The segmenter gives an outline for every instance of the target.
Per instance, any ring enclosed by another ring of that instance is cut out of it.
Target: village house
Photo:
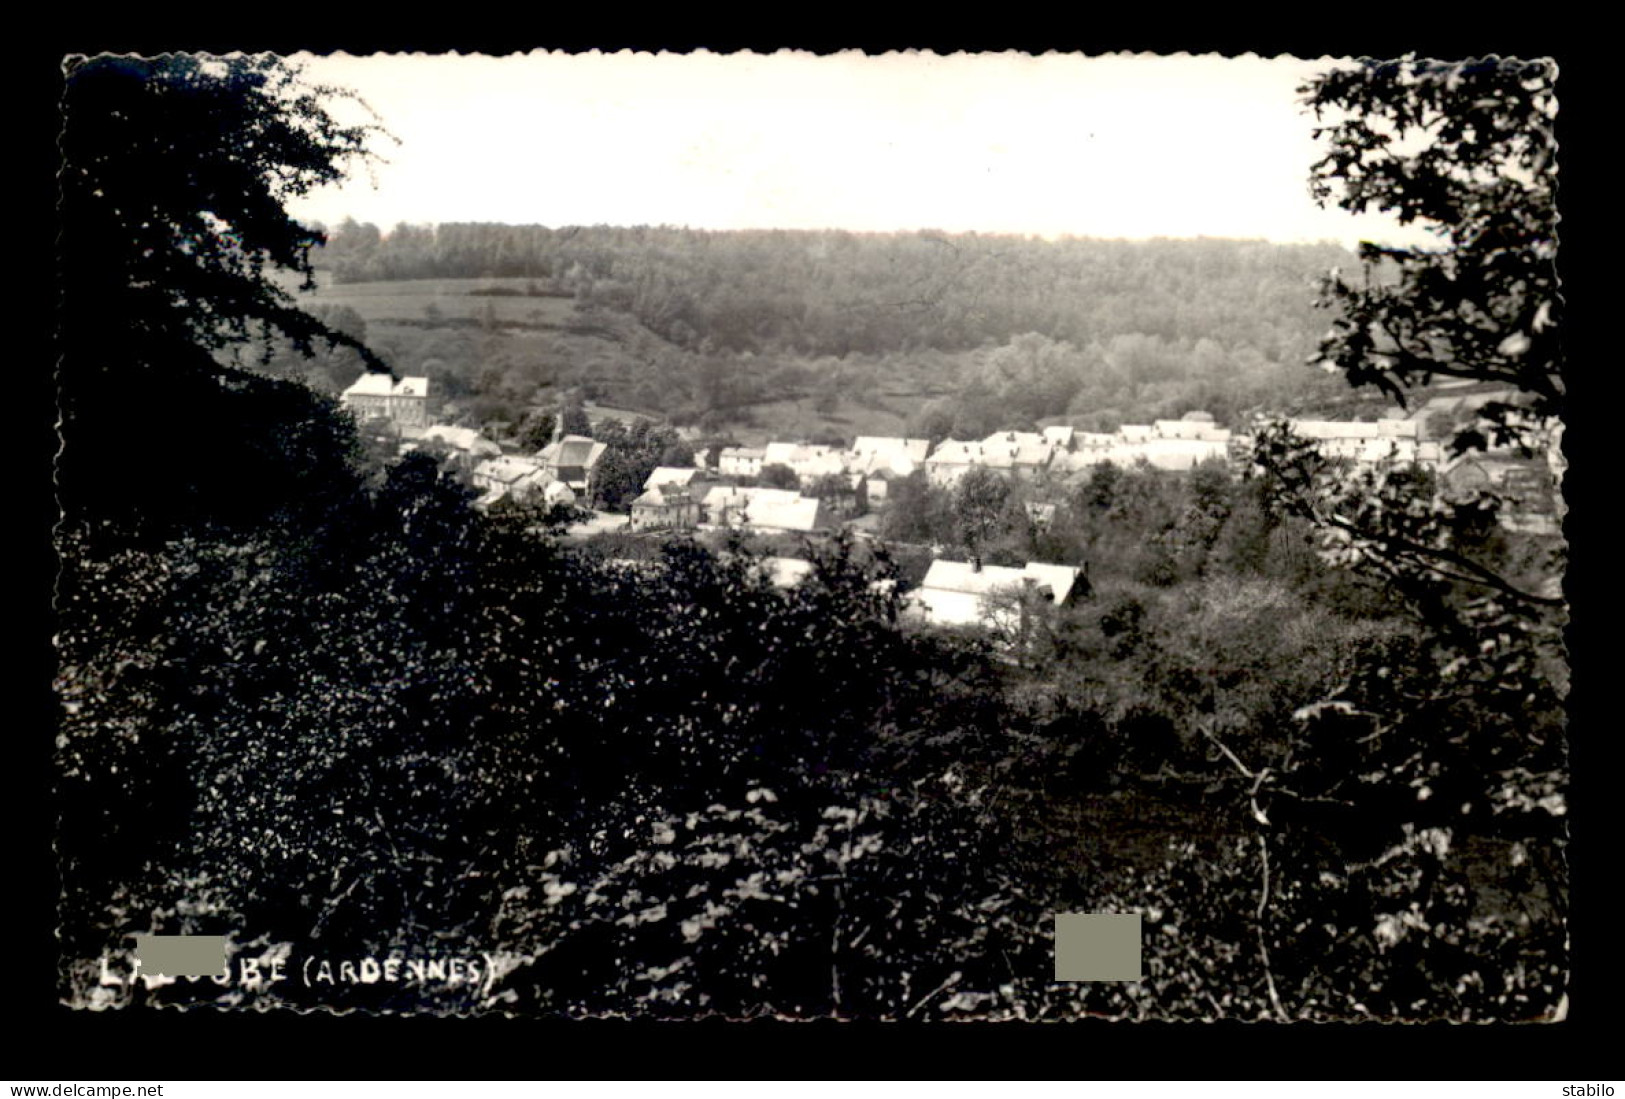
[[[1228,443],[1231,432],[1218,426],[1211,414],[1203,411],[1190,411],[1177,420],[1158,419],[1153,424],[1154,434],[1162,439],[1203,440]]]
[[[643,484],[644,492],[669,484],[677,485],[691,489],[708,485],[714,482],[714,477],[706,470],[694,467],[675,467],[663,466],[653,469]]]
[[[504,455],[486,459],[474,467],[471,477],[472,486],[482,494],[475,502],[475,507],[484,508],[504,498],[520,504],[539,501],[549,505],[569,505],[575,502],[576,496],[569,486],[559,481],[536,460],[512,455]]]
[[[863,514],[869,509],[868,480],[860,473],[837,473],[813,479],[811,483],[803,482],[803,495],[818,496],[824,503],[827,517],[833,520],[852,517]]]
[[[718,457],[718,472],[724,475],[745,478],[753,478],[759,476],[764,464],[765,451],[761,448],[733,447],[721,448]]]
[[[632,502],[629,529],[644,531],[666,529],[674,530],[691,529],[699,525],[700,517],[700,502],[695,499],[692,486],[688,482],[664,481],[653,484]]]
[[[429,381],[427,377],[415,376],[405,377],[397,381],[388,373],[366,372],[340,394],[340,403],[352,412],[358,422],[385,420],[398,427],[424,427],[429,423],[428,408]]]
[[[399,450],[401,454],[427,448],[443,453],[448,465],[470,475],[477,464],[488,458],[501,455],[501,447],[471,428],[432,424],[425,428],[401,427],[400,432],[402,440]]]
[[[590,497],[598,465],[608,445],[580,435],[568,435],[544,447],[534,458],[547,471],[552,479],[564,482],[577,496]]]
[[[1050,467],[1051,476],[1070,482],[1080,481],[1096,466],[1106,462],[1128,467],[1143,461],[1153,468],[1174,472],[1187,472],[1209,461],[1230,462],[1236,439],[1230,430],[1219,427],[1209,413],[1193,410],[1177,420],[1160,419],[1149,425],[1125,424],[1116,433],[1078,432],[1070,437],[1070,447],[1055,454]]]
[[[1332,421],[1297,419],[1287,421],[1293,433],[1316,444],[1319,452],[1328,457],[1348,459],[1358,463],[1368,463],[1387,460],[1415,461],[1419,425],[1415,420],[1386,418],[1375,421]]]
[[[845,473],[848,459],[844,453],[831,446],[770,442],[764,449],[762,467],[781,465],[791,469],[803,483],[823,476]]]
[[[863,498],[866,509],[875,510],[884,506],[889,498],[890,480],[886,474],[882,473],[863,477]]]
[[[1042,436],[1056,454],[1069,452],[1073,449],[1077,433],[1074,427],[1070,425],[1056,425],[1043,428]]]
[[[642,493],[632,503],[630,528],[640,530],[669,529],[692,529],[700,523],[700,498],[715,479],[705,470],[692,467],[656,467],[645,480]]]
[[[997,432],[982,441],[981,465],[1020,480],[1031,480],[1047,470],[1055,452],[1054,445],[1039,432]]]
[[[1392,417],[1369,422],[1319,421],[1290,420],[1295,434],[1315,441],[1320,452],[1330,457],[1348,460],[1358,465],[1372,465],[1390,462],[1419,464],[1438,470],[1444,459],[1444,451],[1438,442],[1421,440],[1419,421]]]
[[[1524,455],[1512,448],[1498,448],[1483,452],[1471,452],[1446,463],[1440,471],[1441,487],[1446,496],[1462,500],[1482,491],[1501,495],[1504,502],[1498,516],[1500,524],[1506,529],[1530,533],[1553,535],[1560,533],[1564,512],[1560,479],[1550,460],[1544,455]]]
[[[1153,468],[1169,471],[1189,471],[1208,461],[1227,462],[1229,457],[1229,433],[1225,432],[1225,439],[1173,438],[1156,437],[1125,446],[1117,452],[1121,464],[1134,464],[1143,458]]]
[[[713,486],[701,500],[701,522],[717,527],[809,532],[829,526],[828,507],[816,497],[806,497],[793,490],[732,486]]]
[[[1086,586],[1081,569],[1077,567],[1029,562],[1021,568],[985,565],[978,560],[966,561],[938,560],[932,562],[921,584],[909,597],[908,614],[931,625],[963,627],[985,624],[990,613],[996,613],[1002,599],[1032,593],[1053,607],[1070,606]]]
[[[496,456],[501,453],[500,447],[494,442],[486,438],[475,429],[441,424],[433,424],[424,429],[419,437],[421,442],[438,442],[455,452],[477,459]]]
[[[849,469],[872,477],[883,474],[900,478],[906,477],[925,463],[930,451],[930,440],[890,437],[857,436],[850,452]]]
[[[983,464],[982,443],[949,439],[938,444],[925,461],[929,482],[939,487],[953,487],[973,465]]]

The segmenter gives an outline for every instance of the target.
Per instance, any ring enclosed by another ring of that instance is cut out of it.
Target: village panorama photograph
[[[1567,1016],[1569,980],[1562,321],[1557,272],[1557,69],[1541,57],[1360,59],[1132,54],[576,53],[482,55],[70,55],[62,62],[54,633],[58,995],[77,1010],[191,1008],[656,1020],[1550,1022]]]

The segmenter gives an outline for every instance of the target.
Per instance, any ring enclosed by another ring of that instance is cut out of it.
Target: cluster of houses
[[[1064,485],[1079,483],[1102,463],[1181,472],[1212,462],[1244,461],[1250,439],[1219,426],[1209,413],[1194,410],[1177,419],[1124,425],[1112,433],[1084,432],[1063,424],[1032,432],[1001,431],[979,440],[944,440],[933,447],[927,439],[860,435],[850,447],[781,442],[700,453],[693,468],[657,468],[631,506],[630,530],[734,527],[770,531],[811,532],[884,503],[891,483],[922,469],[932,485],[951,489],[972,469],[986,469],[1017,480]],[[606,446],[582,435],[561,435],[534,456],[511,455],[471,429],[432,423],[428,378],[363,373],[340,397],[359,420],[385,421],[399,433],[403,449],[434,444],[464,466],[485,507],[503,498],[567,505],[591,497],[595,472]],[[1498,450],[1450,457],[1439,442],[1421,438],[1418,419],[1393,416],[1370,421],[1289,420],[1292,430],[1331,457],[1362,465],[1414,463],[1435,471],[1448,492],[1506,489],[1537,502],[1511,521],[1536,530],[1554,526],[1550,515],[1560,447],[1549,447],[1550,462]],[[773,466],[792,472],[800,488],[743,486],[734,482],[760,479]]]
[[[340,402],[361,422],[386,423],[398,436],[402,453],[430,446],[437,448],[468,475],[473,487],[481,493],[475,505],[483,508],[501,499],[569,505],[589,495],[597,467],[607,445],[579,435],[560,435],[535,455],[504,454],[500,446],[473,429],[431,422],[429,380],[423,377],[406,377],[396,380],[385,374],[367,372],[341,393]]]
[[[1072,566],[1032,563],[1019,567],[984,565],[980,560],[962,561],[934,560],[919,586],[905,593],[900,609],[904,620],[921,626],[991,628],[1007,641],[1015,641],[1029,621],[1057,609],[1072,606],[1089,589],[1084,570]],[[759,559],[769,581],[780,590],[791,591],[814,574],[814,564],[804,558],[772,556]],[[639,572],[662,567],[654,562],[625,560],[612,563]],[[896,581],[878,580],[874,585],[890,585]]]
[[[532,456],[498,454],[475,464],[470,471],[472,486],[481,493],[474,506],[484,508],[504,498],[520,503],[540,502],[546,505],[570,505],[590,497],[597,468],[607,448],[606,444],[579,435],[562,435]]]
[[[828,527],[885,500],[889,480],[907,476],[923,465],[930,447],[929,440],[860,436],[850,448],[773,441],[762,447],[727,447],[696,455],[697,468],[655,468],[631,508],[631,529],[639,530],[727,527],[774,532],[810,532]],[[757,480],[771,467],[782,467],[794,474],[798,489],[736,484],[743,480]]]
[[[797,490],[718,483],[706,470],[662,467],[652,472],[643,492],[631,505],[630,530],[714,528],[726,527],[767,532],[810,532],[831,527],[840,513],[829,498],[805,495]]]
[[[1125,424],[1115,433],[1080,432],[1069,426],[1051,426],[1039,432],[997,432],[980,441],[945,440],[937,446],[925,463],[931,482],[941,486],[953,486],[972,468],[982,467],[1026,481],[1042,477],[1064,483],[1081,479],[1102,463],[1130,466],[1144,462],[1157,469],[1187,472],[1208,461],[1229,462],[1235,441],[1230,430],[1218,427],[1209,413],[1192,411],[1179,420],[1159,420],[1147,425]]]

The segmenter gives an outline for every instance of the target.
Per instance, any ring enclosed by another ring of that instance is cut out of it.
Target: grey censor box
[[[175,977],[201,977],[221,974],[227,964],[226,936],[216,935],[161,935],[140,934],[133,936],[136,940],[136,955],[142,967],[149,975]]]
[[[1137,914],[1063,913],[1055,915],[1055,980],[1080,982],[1137,981],[1142,980],[1141,945],[1141,916]]]

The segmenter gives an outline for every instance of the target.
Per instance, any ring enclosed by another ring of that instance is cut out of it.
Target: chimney
[[[982,561],[980,555],[972,555],[971,561],[973,573],[980,573],[982,569]]]

